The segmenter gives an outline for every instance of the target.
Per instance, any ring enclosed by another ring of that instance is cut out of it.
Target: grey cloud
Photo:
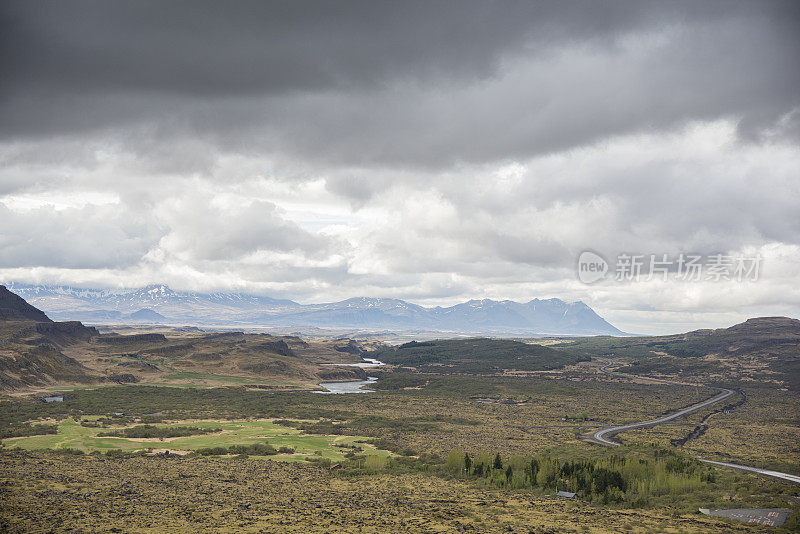
[[[312,90],[380,83],[389,78],[464,75],[469,78],[491,75],[501,54],[532,44],[541,47],[574,39],[601,42],[616,32],[645,28],[685,17],[707,20],[718,18],[723,11],[764,11],[746,3],[719,2],[666,4],[656,2],[620,1],[603,5],[596,2],[470,2],[458,1],[383,3],[356,1],[332,4],[307,1],[283,2],[106,2],[96,1],[5,2],[2,19],[5,80],[3,87],[8,90],[20,85],[47,93],[67,89],[77,92],[139,89],[197,95],[280,93],[289,90]]]
[[[320,258],[329,249],[331,241],[321,236],[310,233],[283,219],[273,203],[256,201],[248,205],[223,208],[216,206],[207,198],[190,196],[158,208],[161,217],[170,228],[160,242],[160,247],[167,253],[191,260],[219,260],[236,261],[246,255],[262,251],[284,252],[299,251],[309,258]]]
[[[57,210],[45,207],[20,213],[10,210],[0,201],[0,267],[54,267],[96,269],[105,268],[123,268],[137,263],[158,238],[158,229],[144,219],[118,206],[106,207],[89,206],[79,209]]]
[[[134,130],[168,146],[177,135],[203,139],[221,150],[278,152],[337,165],[446,166],[459,161],[477,162],[528,156],[584,144],[608,135],[672,126],[692,118],[742,117],[743,130],[760,130],[799,104],[800,72],[793,66],[799,49],[798,8],[790,2],[722,2],[506,3],[498,6],[482,2],[378,4],[256,3],[221,4],[58,2],[50,4],[10,3],[5,15],[0,109],[6,118],[0,134],[7,137],[87,130]],[[141,157],[159,158],[145,146],[138,147]],[[653,34],[667,43],[647,43]]]

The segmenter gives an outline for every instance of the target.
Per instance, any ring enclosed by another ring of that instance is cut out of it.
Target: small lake
[[[366,385],[374,383],[379,379],[376,377],[367,377],[367,381],[352,381],[330,382],[324,382],[317,385],[322,387],[327,391],[315,391],[315,393],[326,394],[364,393],[371,393],[375,391],[362,389]],[[386,364],[376,359],[368,358],[362,358],[363,361],[358,363],[338,364],[323,364],[321,365],[334,366],[357,367],[364,369],[378,367]]]
[[[325,382],[321,383],[318,385],[326,389],[326,391],[315,391],[315,393],[324,394],[365,393],[371,393],[375,391],[362,389],[365,386],[377,382],[378,378],[376,377],[368,377],[367,381]]]

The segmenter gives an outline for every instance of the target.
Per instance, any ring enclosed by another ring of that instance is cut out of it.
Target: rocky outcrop
[[[367,380],[367,374],[364,369],[357,367],[348,367],[336,368],[332,367],[332,368],[323,370],[317,373],[320,380],[326,381],[347,380],[351,380],[355,379],[362,380]]]
[[[88,327],[77,321],[69,321],[67,322],[60,322],[38,323],[36,326],[36,332],[40,334],[52,342],[62,346],[71,344],[80,341],[87,341],[92,338],[100,335],[94,327]]]
[[[125,373],[119,374],[112,374],[107,377],[108,380],[119,384],[134,383],[138,382],[138,380],[133,374]]]
[[[334,347],[336,351],[340,352],[345,353],[361,356],[366,353],[359,343],[354,340],[350,340],[346,345],[340,345]]]
[[[0,390],[10,390],[33,386],[39,386],[57,383],[88,383],[95,379],[89,375],[89,370],[75,360],[63,354],[55,347],[45,343],[23,352],[0,352]]]
[[[116,365],[119,367],[132,368],[136,369],[140,371],[149,372],[156,372],[160,370],[157,366],[151,363],[144,361],[124,361]]]
[[[120,335],[112,335],[102,336],[101,341],[111,344],[122,344],[144,342],[166,342],[167,340],[163,334],[157,333],[148,333],[144,334]]]
[[[47,323],[52,322],[45,313],[29,304],[22,298],[8,290],[4,285],[0,285],[0,320],[27,321],[33,321]]]
[[[285,356],[295,357],[296,355],[284,340],[278,340],[276,341],[270,341],[259,343],[255,347],[256,349],[265,351],[280,355]]]

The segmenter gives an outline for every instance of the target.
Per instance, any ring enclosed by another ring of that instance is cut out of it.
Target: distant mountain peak
[[[147,308],[143,308],[124,317],[128,319],[139,322],[150,322],[159,323],[165,321],[166,317],[151,309]]]
[[[144,287],[141,291],[148,294],[155,295],[170,296],[178,294],[168,286],[164,284],[159,284],[157,285],[149,285]]]

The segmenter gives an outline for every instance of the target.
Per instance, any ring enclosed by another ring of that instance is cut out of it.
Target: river
[[[326,394],[364,393],[371,393],[375,390],[361,389],[365,386],[374,383],[379,379],[376,377],[368,377],[366,381],[327,382],[320,383],[318,385],[326,389],[326,391],[315,391],[315,393]]]
[[[357,363],[336,363],[320,364],[326,366],[344,366],[349,367],[370,368],[377,367],[385,365],[385,363],[375,359],[369,358],[363,358],[364,361]]]
[[[325,382],[318,384],[327,391],[317,391],[314,393],[327,394],[364,393],[371,393],[375,390],[361,389],[366,385],[374,383],[379,379],[376,377],[368,377],[366,381],[352,381],[330,382]],[[363,358],[364,361],[358,363],[342,364],[321,364],[323,365],[338,366],[357,367],[365,369],[377,367],[385,365],[385,363],[375,359],[369,358]]]

